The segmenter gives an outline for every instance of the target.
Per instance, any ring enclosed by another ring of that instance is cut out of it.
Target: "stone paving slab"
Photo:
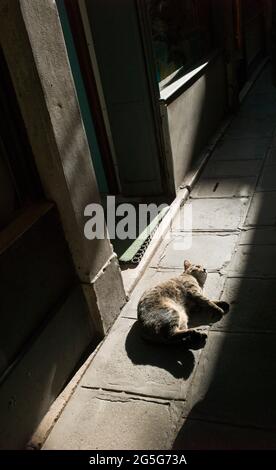
[[[93,361],[93,366],[86,373],[81,382],[81,386],[133,393],[141,395],[168,399],[185,400],[190,382],[192,378],[195,365],[198,361],[201,350],[191,351],[184,350],[183,345],[168,346],[151,344],[146,342],[141,338],[138,323],[133,320],[125,318],[120,318],[104,342],[98,354]]]
[[[257,191],[275,191],[276,189],[276,164],[273,164],[265,166],[264,170],[260,178],[260,180],[257,187]]]
[[[239,239],[239,245],[276,245],[276,227],[268,227],[264,228],[250,228],[243,231],[242,232]]]
[[[228,276],[233,277],[237,276],[258,277],[276,277],[276,245],[258,245],[254,246],[250,245],[242,245],[238,247],[228,268]]]
[[[206,421],[187,419],[183,424],[182,428],[178,435],[172,449],[180,450],[182,449],[189,450],[259,450],[276,449],[276,440],[275,431],[245,427],[241,427]]]
[[[123,317],[137,319],[137,304],[141,296],[145,290],[154,286],[161,282],[165,281],[181,274],[184,271],[180,269],[162,270],[156,270],[150,267],[147,271],[132,294],[130,300],[127,304],[122,310],[121,315]],[[217,273],[209,273],[204,287],[204,291],[207,296],[212,299],[219,299],[222,292],[223,286],[225,281],[224,277]]]
[[[269,103],[265,103],[261,101],[262,97],[261,94],[257,99],[257,97],[253,100],[247,103],[245,103],[239,113],[240,116],[244,117],[248,117],[252,116],[253,113],[256,118],[260,118],[270,117],[270,119],[275,121],[276,117],[276,101],[275,96]]]
[[[172,232],[183,231],[191,228],[195,231],[236,231],[237,229],[244,221],[249,204],[248,198],[238,198],[230,199],[226,198],[218,199],[190,199],[180,210],[172,224]],[[191,222],[187,226],[187,216]]]
[[[189,391],[188,399],[184,412],[184,416],[195,419],[207,420],[236,425],[251,426],[276,430],[276,412],[275,401],[276,379],[276,334],[232,333],[209,332],[208,340],[203,352]]]
[[[232,137],[259,137],[261,138],[272,137],[275,126],[275,121],[269,116],[260,117],[250,116],[243,116],[241,115],[236,118],[228,128],[225,135]]]
[[[247,96],[245,101],[242,106],[242,110],[248,109],[249,106],[252,106],[252,110],[255,116],[258,116],[258,111],[262,110],[264,111],[263,116],[265,117],[270,114],[274,109],[275,111],[276,102],[276,98],[275,94],[263,92],[258,92],[260,93],[251,93]]]
[[[267,156],[265,160],[265,166],[269,165],[276,164],[276,155],[275,146],[276,142],[274,142],[272,146],[272,149],[269,151]]]
[[[276,100],[276,90],[272,82],[272,76],[270,67],[266,67],[264,71],[263,71],[261,75],[254,84],[251,91],[251,95],[255,96],[259,94],[262,94],[269,95],[268,98],[269,100],[273,96]]]
[[[227,278],[223,293],[223,300],[227,301],[230,305],[230,312],[222,318],[222,320],[213,325],[212,329],[217,330],[240,331],[271,331],[276,332],[276,315],[273,311],[273,305],[275,305],[276,279],[270,280],[235,278]]]
[[[133,450],[157,450],[170,449],[176,432],[176,425],[181,413],[181,403],[150,399],[139,399],[135,396],[117,393],[110,393],[91,390],[79,387],[73,395],[44,445],[43,450]]]
[[[191,194],[192,198],[235,198],[249,197],[254,193],[254,189],[257,181],[256,177],[230,178],[223,178],[219,177],[217,178],[201,178],[193,190]]]
[[[265,192],[255,193],[252,199],[250,207],[245,222],[245,226],[257,226],[261,225],[268,226],[276,226],[276,192],[270,192]]]
[[[268,138],[258,138],[254,137],[250,138],[241,136],[243,137],[237,138],[224,137],[218,144],[208,164],[208,167],[211,162],[218,160],[221,161],[227,160],[231,161],[246,160],[249,166],[250,164],[249,160],[262,159],[265,157],[269,143]]]
[[[260,170],[262,164],[262,160],[258,159],[254,160],[252,159],[249,164],[248,160],[236,160],[234,164],[233,161],[225,160],[220,161],[216,160],[211,160],[206,167],[202,174],[202,178],[232,177],[238,178],[242,177],[251,176],[257,176]]]
[[[209,271],[218,271],[227,266],[231,259],[236,243],[238,239],[238,235],[231,233],[194,233],[191,240],[192,244],[188,249],[185,243],[185,233],[179,235],[172,233],[171,238],[163,242],[158,251],[153,257],[150,263],[150,267],[169,268],[177,268],[182,269],[184,260],[188,259],[195,263],[200,263]]]

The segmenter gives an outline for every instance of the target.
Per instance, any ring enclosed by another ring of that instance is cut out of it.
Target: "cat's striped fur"
[[[189,318],[201,311],[208,310],[208,313],[215,314],[220,317],[229,310],[229,306],[226,302],[210,300],[202,294],[202,290],[207,277],[207,273],[205,269],[186,260],[184,263],[184,272],[177,277],[167,280],[148,290],[143,294],[138,304],[137,311],[143,337],[154,342],[169,343],[174,343],[180,341],[203,339],[206,335],[188,327]]]

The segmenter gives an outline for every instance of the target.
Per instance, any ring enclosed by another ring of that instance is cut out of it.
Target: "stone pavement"
[[[188,235],[176,222],[172,224],[168,239],[162,242],[130,299],[85,374],[44,444],[44,449],[235,449],[276,448],[276,207],[276,148],[272,138],[276,123],[276,90],[272,88],[267,68],[255,84],[212,155],[182,212],[192,205],[193,215],[193,235],[191,248],[182,249]],[[138,335],[136,321],[136,304],[144,289],[181,272],[185,257],[204,265],[209,272],[205,293],[212,298],[222,298],[231,304],[230,312],[221,321],[210,326],[199,325],[209,333],[206,345],[202,350],[185,351],[180,346],[162,347],[145,344]]]

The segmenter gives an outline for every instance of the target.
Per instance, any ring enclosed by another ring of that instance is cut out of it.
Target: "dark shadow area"
[[[181,378],[188,379],[194,369],[195,363],[195,357],[191,350],[186,347],[185,344],[170,345],[154,344],[146,341],[141,337],[141,333],[139,323],[135,322],[131,328],[127,336],[125,345],[126,351],[133,364],[146,365],[151,365],[155,367],[166,369],[168,371],[176,378]],[[204,341],[200,344],[191,345],[190,349],[201,349],[204,345]]]

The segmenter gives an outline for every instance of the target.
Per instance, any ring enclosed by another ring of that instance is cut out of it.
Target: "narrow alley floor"
[[[268,67],[261,75],[245,99],[240,109],[215,149],[189,199],[180,212],[192,205],[193,225],[192,245],[184,249],[183,244],[188,234],[173,221],[168,239],[163,240],[127,304],[87,370],[44,444],[45,449],[276,449],[276,441],[276,247],[276,142],[273,137],[276,124],[276,90],[271,85]],[[159,347],[147,344],[140,339],[136,323],[136,307],[139,297],[146,288],[181,273],[184,259],[189,259],[206,267],[209,272],[205,292],[212,299],[222,299],[230,302],[230,311],[221,321],[210,326],[201,325],[207,332],[208,338],[203,350],[184,351],[181,346]]]

